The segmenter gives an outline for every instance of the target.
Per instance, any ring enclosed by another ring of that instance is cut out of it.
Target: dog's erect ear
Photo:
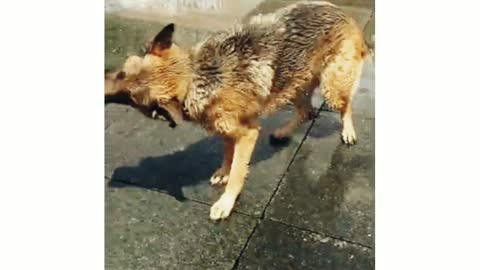
[[[151,44],[151,46],[148,53],[153,54],[159,56],[163,56],[165,55],[165,51],[169,49],[170,48],[172,44],[172,40],[174,29],[174,24],[172,23],[164,27],[155,37]]]

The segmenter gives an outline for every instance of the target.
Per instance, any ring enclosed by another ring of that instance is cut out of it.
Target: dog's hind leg
[[[352,99],[351,97],[346,101],[344,106],[340,108],[341,117],[342,125],[342,131],[341,136],[343,143],[348,144],[352,144],[356,143],[356,134],[353,123],[352,114]]]
[[[220,185],[225,184],[228,182],[229,174],[230,172],[233,159],[234,149],[234,141],[233,139],[228,137],[223,137],[224,143],[224,157],[222,165],[213,175],[210,180],[211,185]]]
[[[348,54],[337,54],[333,61],[328,64],[326,68],[322,71],[320,88],[323,96],[332,108],[340,111],[343,130],[341,134],[342,141],[346,144],[354,144],[356,141],[356,133],[354,127],[352,116],[352,100],[358,86],[363,65],[363,59],[359,59]]]
[[[275,139],[280,140],[290,137],[293,132],[305,122],[314,118],[314,113],[313,108],[311,105],[311,98],[309,94],[308,97],[296,98],[301,100],[294,100],[295,110],[295,115],[293,119],[289,120],[286,124],[279,128],[274,131],[272,135]]]
[[[295,108],[295,117],[287,122],[286,124],[279,128],[274,131],[272,135],[275,139],[280,140],[287,138],[299,127],[308,120],[312,120],[315,116],[315,113],[311,101],[314,88],[318,85],[318,80],[314,79],[309,82],[305,83],[301,86],[297,87],[297,94],[293,101]]]

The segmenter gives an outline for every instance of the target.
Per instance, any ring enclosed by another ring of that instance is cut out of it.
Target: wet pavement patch
[[[253,218],[238,214],[233,214],[229,220],[218,223],[212,223],[208,218],[209,206],[191,202],[179,202],[169,196],[152,191],[129,188],[110,188],[106,189],[105,200],[105,269],[111,270],[156,269],[231,269],[247,238],[256,222]]]
[[[338,114],[330,112],[321,112],[313,127],[292,164],[270,206],[267,210],[267,217],[313,231],[323,232],[330,235],[372,247],[374,243],[374,166],[375,162],[374,153],[374,120],[363,119],[359,118],[354,119],[357,132],[358,144],[353,146],[346,146],[341,143],[338,132],[340,126]]]
[[[267,220],[260,224],[251,238],[248,245],[239,261],[237,269],[308,269],[337,270],[362,269],[360,270],[374,269],[374,255],[371,249],[352,244],[339,240],[333,239],[324,235],[305,231],[283,224]]]

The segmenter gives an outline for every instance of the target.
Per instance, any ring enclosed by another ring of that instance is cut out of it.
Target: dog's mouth
[[[177,124],[176,122],[167,110],[157,105],[156,105],[149,108],[149,116],[153,119],[157,119],[163,121],[165,121],[169,123],[169,127],[173,129],[174,128],[178,125]]]
[[[137,109],[143,114],[147,117],[154,119],[163,121],[168,122],[170,128],[175,128],[178,124],[175,120],[167,110],[157,105],[147,106],[137,104],[133,101],[128,93],[120,93],[118,94],[105,96],[105,104],[114,103],[128,105]]]

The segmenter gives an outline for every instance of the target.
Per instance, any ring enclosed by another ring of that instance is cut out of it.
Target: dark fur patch
[[[116,80],[124,80],[126,76],[126,73],[124,71],[120,71],[116,76]]]
[[[161,55],[162,51],[171,47],[174,29],[174,24],[169,24],[163,28],[155,37],[152,43],[150,48],[149,53],[157,55]]]

